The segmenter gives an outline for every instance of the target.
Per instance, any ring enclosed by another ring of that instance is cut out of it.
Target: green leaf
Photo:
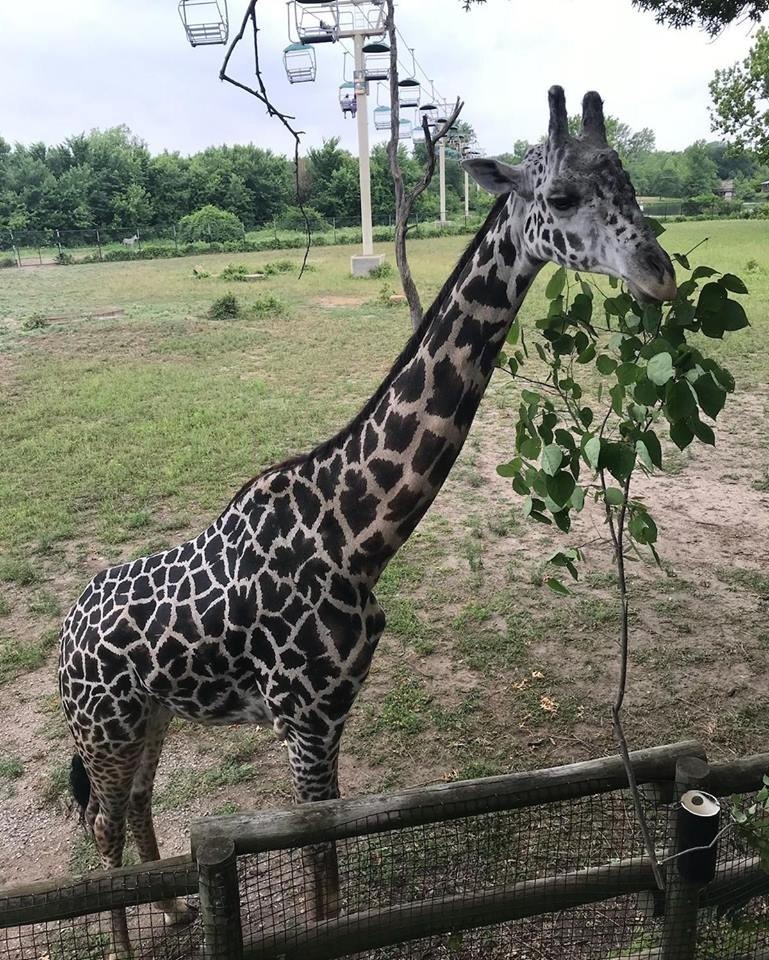
[[[645,444],[642,440],[636,440],[636,451],[638,459],[643,465],[647,469],[651,471],[653,469],[653,465],[650,454]]]
[[[633,383],[637,378],[639,370],[638,366],[634,363],[627,362],[619,365],[616,369],[615,373],[619,384],[623,386],[627,386]]]
[[[560,595],[570,595],[571,591],[559,580],[555,578],[547,578],[544,582],[552,591]]]
[[[583,487],[579,485],[576,485],[570,501],[570,505],[575,511],[579,512],[583,509],[585,500],[585,491]]]
[[[700,421],[698,417],[694,417],[690,419],[689,424],[695,436],[702,442],[708,445],[715,446],[715,437],[714,432],[710,426]]]
[[[675,445],[681,450],[685,449],[693,440],[694,434],[690,427],[686,421],[679,421],[670,424],[670,436]]]
[[[612,442],[604,440],[601,443],[601,449],[599,461],[599,468],[608,470],[620,483],[624,482],[632,471],[635,463],[635,451],[634,447],[622,442]]]
[[[687,255],[675,253],[671,255],[671,258],[687,270],[691,269],[689,261]]]
[[[640,438],[649,454],[651,461],[656,467],[661,468],[662,464],[662,448],[658,437],[655,432],[651,430],[647,430],[642,434]]]
[[[635,385],[633,393],[635,401],[641,405],[649,407],[655,405],[658,399],[657,389],[653,383],[645,377]]]
[[[551,477],[554,476],[560,467],[563,460],[563,454],[560,448],[557,444],[550,444],[542,450],[542,468],[547,475]]]
[[[590,363],[596,354],[596,346],[594,343],[590,343],[578,356],[576,362],[582,364]]]
[[[645,220],[655,238],[664,233],[666,229],[664,225],[659,221],[650,217],[645,217]]]
[[[601,441],[599,437],[592,437],[585,445],[584,450],[585,458],[589,464],[594,470],[598,468],[601,450]]]
[[[560,530],[567,533],[571,530],[571,521],[568,510],[567,508],[558,512],[554,513],[553,519]]]
[[[582,423],[588,430],[593,421],[594,417],[593,411],[588,407],[583,407],[579,412],[579,418]]]
[[[546,287],[545,296],[548,300],[553,300],[562,294],[566,284],[567,276],[565,268],[559,267],[555,272],[550,279]]]
[[[571,308],[570,314],[576,322],[587,323],[591,320],[593,306],[592,297],[585,296],[585,293],[579,293],[574,298]]]
[[[555,439],[561,446],[566,448],[573,453],[576,449],[576,444],[573,435],[568,431],[561,428],[555,429]]]
[[[605,494],[605,501],[612,506],[620,506],[624,499],[624,493],[620,488],[614,487],[607,487]]]
[[[714,381],[712,376],[706,373],[698,378],[694,383],[694,387],[700,407],[709,417],[716,419],[726,402],[726,392]]]
[[[576,485],[573,476],[569,473],[565,471],[560,471],[554,475],[548,477],[547,486],[547,491],[552,500],[562,508],[569,502]]]
[[[687,380],[683,379],[668,384],[666,393],[665,406],[666,413],[670,422],[682,420],[695,414],[697,409],[696,395]]]
[[[652,383],[658,386],[664,386],[674,375],[674,369],[671,355],[665,351],[654,355],[648,362],[646,370],[646,376]]]
[[[498,465],[496,471],[498,475],[507,478],[513,477],[518,474],[521,468],[521,462],[520,458],[514,458],[513,460],[507,463]]]
[[[539,438],[527,437],[519,446],[519,451],[523,458],[534,460],[538,458],[541,450],[541,442]]]
[[[541,399],[540,394],[526,389],[522,389],[521,396],[524,402],[530,405],[538,405]]]
[[[693,271],[691,279],[696,280],[709,277],[717,274],[718,271],[710,267],[702,265],[698,265]]]
[[[521,496],[528,496],[530,493],[530,488],[528,485],[520,475],[521,474],[516,474],[513,479],[512,484],[513,490]]]
[[[605,354],[599,356],[596,362],[596,366],[600,373],[606,375],[613,373],[617,366],[616,360]]]
[[[749,292],[745,284],[742,279],[730,273],[726,273],[719,279],[718,283],[730,292],[740,294],[746,294]]]
[[[625,389],[621,384],[617,384],[609,390],[612,401],[612,409],[617,416],[621,416],[625,397]]]
[[[639,512],[634,512],[631,516],[628,525],[629,532],[634,539],[641,544],[650,545],[656,542],[658,533],[656,525],[654,521],[650,515],[644,511]]]
[[[744,309],[741,304],[736,301],[729,299],[724,303],[723,312],[723,320],[724,330],[732,332],[742,329],[750,325]]]

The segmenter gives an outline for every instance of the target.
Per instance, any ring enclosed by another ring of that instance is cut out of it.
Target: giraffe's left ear
[[[526,172],[520,166],[513,166],[498,160],[487,158],[473,158],[462,161],[462,166],[475,180],[482,187],[490,193],[500,195],[508,193],[516,193],[525,197],[531,197],[531,192],[527,180]]]

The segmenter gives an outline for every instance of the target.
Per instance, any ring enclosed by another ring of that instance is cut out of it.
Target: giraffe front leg
[[[295,798],[299,804],[339,798],[338,771],[339,732],[332,741],[324,742],[319,738],[306,737],[293,733],[287,737]],[[319,921],[336,917],[340,911],[340,893],[336,845],[334,841],[306,846],[302,851],[304,871],[306,910],[308,919]]]

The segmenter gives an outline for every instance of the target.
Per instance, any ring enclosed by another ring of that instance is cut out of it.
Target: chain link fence
[[[278,811],[205,819],[192,823],[193,857],[87,876],[76,882],[42,883],[0,893],[0,957],[9,960],[97,960],[110,954],[111,909],[125,905],[134,957],[170,958],[322,960],[337,957],[376,960],[763,960],[769,959],[769,876],[733,827],[728,811],[735,802],[748,805],[769,762],[769,754],[730,764],[701,765],[697,789],[711,789],[724,799],[717,839],[698,852],[684,838],[678,794],[692,785],[681,775],[704,751],[689,742],[632,754],[655,850],[665,872],[665,890],[657,890],[620,760],[612,758],[528,773]],[[186,897],[197,918],[187,926],[169,926],[153,900]],[[320,920],[313,909],[318,882],[337,887],[339,910]],[[707,876],[691,873],[696,857],[704,858]]]

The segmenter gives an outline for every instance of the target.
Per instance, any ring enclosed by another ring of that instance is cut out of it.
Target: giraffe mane
[[[471,261],[487,232],[507,203],[508,193],[497,197],[484,222],[464,251],[450,275],[426,312],[418,328],[414,331],[388,373],[374,393],[355,416],[339,431],[307,452],[290,457],[276,464],[268,466],[246,482],[229,502],[228,507],[249,490],[252,485],[264,475],[298,466],[313,457],[324,459],[333,448],[343,445],[345,438],[368,417],[378,404],[396,376],[414,357],[426,330],[434,320],[446,296],[450,293],[467,264]]]

